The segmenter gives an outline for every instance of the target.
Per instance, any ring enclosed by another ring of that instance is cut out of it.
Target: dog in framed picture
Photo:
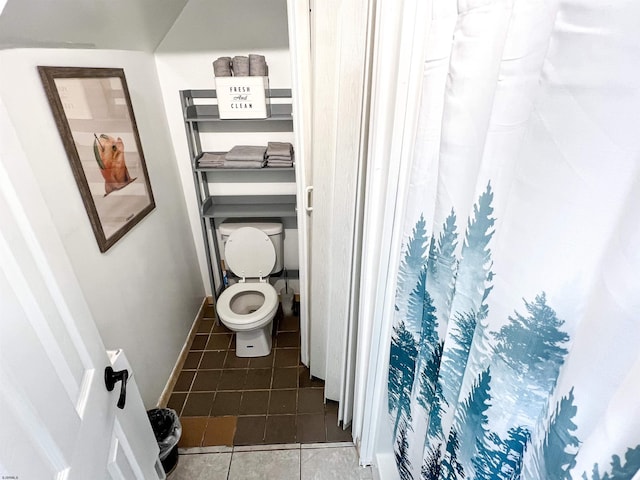
[[[120,137],[115,138],[106,134],[94,135],[93,149],[95,158],[105,182],[105,197],[114,191],[120,190],[137,179],[130,176],[125,162],[124,143]]]

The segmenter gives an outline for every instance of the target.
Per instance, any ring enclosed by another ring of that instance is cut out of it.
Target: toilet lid
[[[276,260],[276,253],[273,244],[267,235],[262,231],[253,227],[242,227],[230,234],[224,247],[226,264],[231,271],[238,276],[244,278],[255,278],[268,276],[273,268]]]

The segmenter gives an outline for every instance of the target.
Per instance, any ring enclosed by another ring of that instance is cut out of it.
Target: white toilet
[[[227,268],[241,279],[223,291],[216,303],[216,310],[219,318],[225,326],[236,333],[236,356],[241,357],[257,357],[269,355],[272,345],[272,324],[278,305],[278,296],[276,290],[268,281],[269,275],[282,270],[282,223],[224,223],[219,226],[223,242],[224,256]]]

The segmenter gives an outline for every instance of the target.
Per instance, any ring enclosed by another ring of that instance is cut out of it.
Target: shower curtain
[[[404,238],[399,260],[387,384],[388,412],[397,469],[401,479],[561,479],[612,480],[640,478],[640,7],[639,1],[547,0],[431,0],[420,114],[409,183],[402,213]]]

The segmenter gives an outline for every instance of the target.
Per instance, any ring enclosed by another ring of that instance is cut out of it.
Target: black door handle
[[[108,391],[113,391],[116,382],[121,381],[121,390],[117,404],[117,408],[124,409],[126,398],[126,384],[128,380],[129,374],[126,369],[119,371],[115,372],[110,365],[105,368],[104,380],[105,378],[105,384]]]

